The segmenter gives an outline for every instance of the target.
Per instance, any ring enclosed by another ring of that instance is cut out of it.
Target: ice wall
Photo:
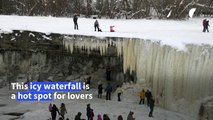
[[[102,39],[91,37],[65,37],[63,43],[66,49],[72,53],[74,48],[79,48],[88,50],[88,52],[93,49],[100,50],[100,54],[102,55],[106,52],[108,45],[115,45],[117,48],[117,55],[123,57],[123,70],[125,73],[128,69],[131,71],[135,71],[137,76],[137,81],[139,84],[143,84],[150,88],[156,101],[156,103],[166,108],[177,111],[180,111],[184,109],[194,113],[198,113],[199,106],[203,99],[208,96],[213,96],[213,46],[204,45],[200,46],[196,45],[186,45],[186,51],[180,51],[176,49],[166,45],[162,45],[158,42],[154,42],[147,40],[138,39],[118,38],[100,38]]]
[[[24,73],[27,73],[33,70],[30,70],[35,67],[36,66],[37,66],[36,68],[45,66],[46,64],[46,59],[47,61],[46,54],[40,53],[41,52],[36,53],[32,53],[32,54],[28,56],[21,54],[21,52],[11,51],[6,51],[8,52],[0,53],[0,68],[1,72],[11,72],[12,69],[14,69],[14,66],[19,66],[20,70]],[[34,69],[33,71],[35,71]]]

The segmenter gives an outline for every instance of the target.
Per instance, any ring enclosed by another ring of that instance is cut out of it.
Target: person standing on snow
[[[150,101],[150,107],[149,105],[150,108],[149,117],[153,117],[154,104],[155,102],[153,98],[151,98]]]
[[[81,117],[82,113],[80,112],[78,112],[77,115],[76,115],[74,120],[84,120],[86,119],[81,119]]]
[[[93,120],[94,116],[94,112],[93,109],[91,109],[90,114],[90,120]]]
[[[145,92],[143,88],[142,90],[139,94],[140,100],[139,104],[141,104],[142,101],[142,104],[144,104],[145,94]]]
[[[152,94],[148,89],[145,93],[145,95],[147,99],[147,106],[151,105],[150,104],[150,99],[152,98]]]
[[[98,114],[97,119],[98,120],[102,120],[102,118],[100,114]]]
[[[52,120],[56,120],[57,113],[57,111],[59,115],[60,115],[59,111],[55,104],[54,103],[51,110],[51,114]]]
[[[61,103],[60,112],[61,117],[64,119],[65,112],[66,114],[67,112],[67,111],[64,103]]]
[[[102,84],[99,84],[98,87],[98,98],[102,98],[103,88]]]
[[[118,85],[117,88],[116,92],[117,92],[118,101],[121,101],[120,97],[123,92],[123,91],[120,85]]]
[[[134,112],[130,111],[128,115],[127,120],[135,120],[135,118],[133,118],[133,116]]]
[[[88,105],[87,103],[86,113],[88,120],[91,120],[91,110],[92,110],[89,103]]]
[[[206,19],[204,19],[203,22],[203,32],[207,32],[205,31],[209,32],[208,26],[209,27],[210,26],[209,23],[210,22]]]
[[[110,83],[109,82],[105,90],[106,94],[106,100],[111,100],[111,97],[112,87]]]
[[[99,23],[97,19],[94,24],[95,32],[97,28],[97,32],[99,29]]]
[[[209,27],[210,27],[209,22],[209,20],[206,21],[206,24],[205,28],[206,26],[206,31],[209,32],[208,26]]]
[[[114,27],[115,26],[110,26],[110,32],[115,32]]]
[[[110,119],[107,114],[104,114],[103,116],[103,120],[110,120]]]
[[[77,20],[78,22],[78,17],[76,13],[73,18],[74,26],[75,31],[77,29],[78,31],[78,24]]]
[[[123,119],[122,115],[119,115],[117,119],[118,120],[123,120]]]
[[[107,65],[106,70],[106,80],[109,81],[111,80],[111,70],[112,72],[110,65]]]
[[[206,27],[206,21],[208,20],[204,19],[202,23],[203,25],[203,32],[207,31],[206,30],[205,25]]]

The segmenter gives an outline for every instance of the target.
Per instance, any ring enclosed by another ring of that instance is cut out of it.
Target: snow
[[[162,44],[166,44],[172,46],[181,50],[184,50],[186,44],[199,44],[197,45],[206,44],[213,45],[213,35],[210,29],[210,33],[202,33],[202,18],[193,18],[185,21],[163,20],[148,20],[144,19],[140,20],[126,20],[98,19],[101,28],[104,32],[94,32],[94,19],[80,18],[78,20],[79,30],[74,30],[73,18],[66,18],[44,17],[39,17],[17,16],[12,16],[0,15],[0,22],[1,32],[11,32],[11,30],[26,30],[42,32],[47,34],[52,33],[57,33],[73,35],[75,34],[80,35],[92,36],[103,37],[122,37],[135,38],[148,39],[154,41],[161,41]],[[115,26],[115,32],[109,32],[110,27],[111,25]],[[210,19],[210,25],[212,20]]]
[[[103,32],[94,32],[94,19],[79,18],[79,26],[80,30],[74,30],[74,27],[72,18],[37,17],[15,16],[8,16],[0,15],[0,22],[1,32],[10,33],[14,30],[28,30],[46,33],[47,36],[51,33],[56,33],[72,35],[77,35],[96,36],[101,38],[108,37],[115,37],[138,38],[148,40],[157,41],[163,44],[169,45],[180,50],[185,50],[185,44],[194,44],[198,45],[207,44],[213,46],[213,40],[212,42],[213,35],[210,29],[210,33],[202,33],[202,18],[195,18],[184,21],[164,20],[115,20],[99,19],[100,26]],[[153,82],[153,92],[155,96],[162,92],[170,97],[165,97],[167,104],[173,103],[175,93],[172,85],[181,85],[175,78],[181,79],[182,78],[177,76],[186,73],[188,77],[184,78],[186,85],[183,90],[187,90],[184,94],[186,98],[198,100],[200,96],[194,93],[204,93],[208,94],[208,89],[212,90],[210,87],[212,75],[212,56],[208,55],[196,59],[202,52],[202,48],[198,46],[193,47],[190,54],[179,52],[166,46],[162,47],[156,46],[153,50],[151,46],[146,51],[146,46],[149,46],[156,44],[147,42],[144,48],[139,49],[143,44],[135,40],[133,45],[130,41],[130,45],[124,44],[128,50],[124,52],[126,65],[135,65],[136,63],[145,64],[153,64],[157,67],[152,68],[149,66],[139,66],[138,70],[140,73],[138,77],[142,82],[150,79],[142,79],[143,77],[150,78],[149,73],[155,78]],[[122,114],[125,120],[129,111],[131,110],[135,112],[135,116],[137,120],[148,120],[147,115],[149,111],[148,107],[138,105],[137,96],[134,94],[139,90],[130,85],[130,89],[125,92],[121,103],[117,102],[115,93],[112,101],[99,100],[95,98],[92,100],[55,100],[54,102],[58,107],[62,101],[66,104],[69,113],[67,116],[71,119],[80,110],[83,114],[82,118],[86,118],[85,114],[86,104],[91,102],[91,106],[95,111],[96,117],[99,111],[102,115],[107,112],[112,119],[116,119],[117,115]],[[9,91],[5,88],[0,89],[0,100],[1,104],[6,104],[6,106],[0,106],[0,117],[2,120],[11,118],[11,116],[3,115],[3,113],[12,112],[21,112],[25,113],[22,118],[25,120],[34,120],[32,119],[40,120],[47,119],[51,116],[47,109],[49,102],[23,102],[19,103],[10,99],[10,93],[15,91]],[[178,113],[172,112],[157,107],[154,111],[154,116],[153,120],[192,120],[195,119]],[[177,99],[179,100],[169,106],[173,109],[186,109],[185,103],[187,103],[186,99]],[[166,87],[165,86],[166,91],[161,91],[163,85],[158,85],[158,81],[162,81]],[[109,30],[111,25],[115,26],[115,32],[111,33]],[[182,89],[178,89],[179,98],[181,97]],[[133,61],[129,59],[132,57],[140,61]],[[170,73],[165,75],[160,78],[161,73]],[[105,43],[101,43],[102,47],[101,48],[105,48]],[[94,89],[90,92],[96,96]],[[133,66],[130,66],[131,69],[137,69]],[[129,53],[136,50],[133,55]],[[194,66],[198,64],[199,70]],[[198,109],[189,108],[192,110],[197,111]],[[42,36],[50,40],[52,39],[48,37]],[[132,49],[135,45],[138,49]],[[168,57],[160,57],[165,54]],[[200,82],[200,80],[206,80],[206,82]],[[163,67],[162,71],[157,70]],[[104,49],[101,54],[105,53]],[[95,48],[98,46],[93,46],[91,47]],[[179,59],[175,59],[177,55]],[[145,73],[143,70],[149,71]],[[196,92],[202,88],[200,92]],[[150,70],[153,69],[154,73]],[[121,55],[121,49],[119,53]],[[152,50],[156,51],[152,53]],[[156,54],[158,53],[164,53],[162,54]],[[185,64],[181,64],[183,61]],[[212,19],[210,19],[211,24]],[[195,82],[200,84],[195,84]]]
[[[93,93],[93,97],[95,97],[91,100],[55,100],[50,103],[55,104],[56,104],[59,109],[61,102],[65,103],[68,112],[69,113],[65,115],[65,117],[71,119],[69,120],[73,120],[75,115],[78,113],[76,112],[82,112],[82,118],[86,118],[86,106],[89,102],[91,104],[91,108],[94,109],[94,113],[95,115],[94,120],[96,120],[98,114],[108,114],[111,119],[112,120],[116,120],[118,116],[118,115],[122,115],[125,120],[130,110],[134,112],[134,117],[138,120],[151,120],[149,119],[156,120],[193,120],[193,118],[187,116],[182,114],[169,111],[163,109],[158,107],[155,107],[153,115],[155,116],[152,118],[148,118],[149,108],[145,105],[138,105],[139,99],[137,95],[138,90],[139,90],[135,85],[127,84],[124,88],[127,88],[121,96],[121,102],[117,102],[116,99],[117,100],[116,94],[113,94],[113,97],[111,101],[107,101],[105,100],[103,95],[103,99],[97,99],[96,96],[97,96],[97,92],[93,89],[89,91],[83,91],[83,93]],[[14,91],[8,91],[8,87],[4,87],[6,88],[0,89],[0,94],[1,92],[0,98],[1,104],[6,104],[6,106],[1,107],[0,112],[0,116],[1,120],[6,120],[14,118],[16,118],[16,116],[3,115],[5,113],[11,113],[15,112],[20,113],[26,113],[18,119],[16,120],[46,120],[50,118],[52,114],[48,111],[48,107],[50,102],[16,102],[15,100],[11,100],[9,94],[16,92]],[[57,120],[59,116],[57,114]]]

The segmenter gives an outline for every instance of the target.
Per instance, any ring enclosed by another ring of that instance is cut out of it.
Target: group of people
[[[67,112],[66,108],[64,103],[61,103],[61,106],[59,110],[55,104],[52,105],[50,102],[49,107],[49,111],[51,112],[51,116],[52,120],[56,120],[57,112],[61,117],[60,116],[59,120],[64,120],[64,116]]]
[[[207,32],[205,31],[209,32],[208,26],[209,27],[210,27],[209,22],[209,20],[205,19],[203,21],[203,32]]]
[[[98,20],[96,19],[94,23],[94,30],[98,32],[102,32],[102,28],[101,30]],[[73,18],[74,26],[74,30],[78,30],[78,17],[76,13]],[[114,27],[115,26],[110,26],[110,32],[115,32]]]
[[[145,99],[146,97],[147,105],[150,108],[149,117],[153,117],[154,103],[155,102],[152,95],[151,91],[147,90],[146,93],[144,89],[143,88],[139,94],[140,99],[139,104],[145,104]],[[57,112],[60,116],[59,120],[65,120],[65,114],[67,113],[66,107],[64,103],[61,103],[60,109],[57,108],[55,104],[49,104],[49,110],[51,113],[52,120],[56,120]],[[89,120],[93,120],[94,118],[94,112],[92,108],[91,109],[90,104],[87,104],[86,113],[87,119]],[[111,100],[111,97],[112,87],[110,83],[109,82],[106,88],[105,87],[106,95],[106,100]],[[117,89],[116,92],[118,97],[118,101],[121,101],[120,97],[123,92],[123,91],[120,85],[117,85]],[[99,84],[98,89],[98,98],[102,98],[102,94],[103,88],[102,84]],[[103,115],[103,119],[102,118],[100,114],[97,115],[98,120],[110,120],[110,119],[107,114],[105,114]],[[135,118],[133,116],[134,112],[130,111],[128,116],[127,119],[128,120],[135,120]],[[86,120],[81,118],[82,113],[80,112],[79,111],[75,117],[75,120]],[[118,117],[118,120],[123,120],[122,116],[120,114]],[[70,120],[68,119],[66,119],[66,120]]]
[[[90,106],[90,104],[87,104],[86,112],[87,110],[86,114],[87,116],[87,120],[94,120],[94,114],[93,110]],[[97,120],[110,120],[109,116],[107,114],[103,114],[103,118],[99,113],[97,116]],[[127,120],[135,120],[134,116],[133,118],[134,112],[130,111],[127,117]],[[123,120],[122,114],[121,116],[120,114],[117,118],[117,120]],[[81,119],[74,119],[77,120],[85,120],[83,119],[79,118]]]
[[[113,90],[111,85],[112,84],[108,83],[105,89],[106,95],[106,100],[111,100],[111,94]],[[120,85],[117,85],[116,94],[117,92],[118,101],[121,101],[121,98],[120,97],[123,92],[123,91]],[[102,99],[100,98],[102,98],[103,88],[103,84],[99,84],[98,87],[98,98]]]
[[[153,117],[154,104],[155,102],[152,95],[151,91],[147,90],[146,93],[144,89],[143,88],[139,94],[140,100],[139,104],[141,104],[142,103],[143,105],[146,97],[147,102],[147,106],[150,108],[149,117]]]
[[[55,104],[52,105],[50,102],[49,106],[49,110],[51,113],[51,118],[52,116],[51,120],[56,120],[57,112],[60,116],[58,120],[65,120],[65,117],[64,116],[67,112],[66,108],[64,103],[61,103],[61,106],[59,110]],[[87,119],[88,120],[94,120],[94,112],[93,110],[90,106],[90,104],[87,104],[86,113]],[[99,113],[97,116],[97,120],[110,120],[109,116],[107,114],[103,114],[103,118]],[[83,118],[81,118],[82,113],[80,112],[78,112],[77,115],[76,114],[74,120],[87,120]],[[133,118],[134,112],[130,111],[127,117],[127,120],[135,120],[134,116]],[[121,116],[120,114],[117,118],[117,120],[123,120],[122,114]],[[66,118],[66,120],[69,120],[69,118]]]
[[[139,94],[140,98],[139,104],[143,104],[145,103],[145,99],[146,97],[147,105],[150,108],[149,117],[153,117],[154,104],[155,102],[152,95],[151,91],[147,90],[146,93],[144,89],[143,88]],[[112,87],[110,83],[109,82],[106,88],[105,87],[106,96],[106,100],[111,100],[111,97]],[[118,101],[121,101],[121,98],[120,97],[123,92],[123,88],[122,90],[121,85],[117,85],[117,89],[116,90]],[[100,98],[101,100],[103,91],[103,86],[104,85],[100,84],[98,86],[98,98]]]
[[[108,83],[105,89],[106,95],[106,100],[111,100],[112,87],[110,83]],[[98,98],[102,99],[100,98],[102,98],[103,88],[103,84],[99,84],[98,87]]]

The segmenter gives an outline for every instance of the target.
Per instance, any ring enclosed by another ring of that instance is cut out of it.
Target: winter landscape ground
[[[56,33],[70,35],[76,35],[95,36],[101,39],[104,39],[104,37],[114,37],[137,38],[159,42],[163,45],[168,45],[173,47],[181,51],[186,51],[186,44],[204,45],[208,45],[213,46],[213,35],[211,31],[211,26],[209,33],[202,33],[202,18],[195,18],[187,20],[182,21],[168,20],[148,20],[144,19],[140,20],[119,20],[99,19],[99,23],[101,28],[103,32],[94,32],[94,19],[79,18],[79,30],[73,30],[74,27],[72,18],[37,17],[13,16],[6,16],[0,15],[0,25],[1,33],[10,33],[14,30],[24,30],[40,32],[46,33],[48,35],[51,33]],[[137,95],[141,88],[138,84],[127,84],[122,87],[127,87],[131,89],[126,90],[122,96],[122,102],[117,102],[116,92],[113,95],[113,101],[107,101],[103,99],[97,99],[97,93],[95,89],[91,89],[90,91],[83,91],[87,93],[87,92],[92,93],[94,97],[93,100],[56,100],[52,102],[59,106],[61,102],[65,102],[68,112],[66,116],[72,120],[79,110],[83,113],[82,118],[86,118],[86,104],[90,103],[92,108],[94,109],[95,117],[94,119],[96,119],[97,114],[102,114],[107,113],[112,120],[116,120],[117,116],[121,114],[125,120],[130,110],[134,111],[136,120],[196,120],[198,116],[195,114],[173,112],[156,106],[154,110],[154,117],[149,119],[148,115],[149,109],[146,105],[138,105],[138,97]],[[50,113],[48,109],[49,102],[19,102],[10,99],[10,94],[16,91],[8,91],[8,86],[0,89],[0,116],[1,120],[15,119],[22,120],[46,120],[50,117]],[[24,113],[21,117],[6,115],[4,115],[8,113]],[[113,33],[109,32],[109,26],[115,25],[115,32]],[[210,26],[212,20],[210,18]]]
[[[62,102],[66,104],[66,107],[68,112],[65,116],[71,120],[74,120],[75,115],[80,111],[81,113],[82,111],[82,118],[86,118],[86,106],[89,102],[91,105],[92,109],[94,109],[95,116],[94,119],[97,119],[97,115],[99,114],[103,115],[104,114],[108,114],[111,119],[112,120],[116,120],[118,116],[118,115],[122,115],[124,119],[126,119],[128,114],[129,114],[129,110],[134,112],[134,117],[138,120],[194,120],[195,118],[182,114],[179,113],[166,110],[159,107],[156,107],[154,111],[154,117],[150,118],[148,116],[149,111],[149,107],[146,105],[139,105],[138,103],[139,101],[137,95],[137,91],[141,90],[140,89],[139,86],[131,85],[132,84],[128,84],[123,86],[124,87],[129,87],[130,89],[124,92],[124,93],[121,98],[123,102],[118,102],[117,99],[116,92],[113,96],[112,101],[109,101],[105,100],[105,96],[104,95],[102,99],[97,99],[97,91],[93,89],[88,92],[92,93],[94,98],[91,100],[55,100],[51,103],[55,104],[59,107]],[[14,91],[8,91],[8,88],[4,88],[0,90],[1,94],[0,99],[2,105],[6,105],[1,107],[0,113],[1,120],[9,120],[7,119],[16,120],[14,119],[21,120],[46,120],[50,118],[51,118],[51,114],[48,110],[48,107],[50,102],[16,102],[16,100],[11,100],[10,95],[12,93],[14,93]],[[18,116],[4,115],[7,113],[20,113],[24,114],[22,117]],[[84,91],[83,93],[89,93]],[[59,118],[59,116],[56,117]]]
[[[101,28],[103,32],[94,32],[94,24],[95,20],[93,19],[79,18],[78,22],[79,30],[74,30],[73,18],[65,18],[43,17],[36,17],[4,16],[0,15],[0,21],[1,31],[10,32],[13,30],[27,30],[34,31],[43,32],[47,34],[52,33],[71,34],[92,36],[103,37],[120,37],[139,38],[148,39],[162,42],[162,44],[166,44],[170,45],[179,49],[184,49],[184,45],[189,43],[196,44],[208,44],[212,45],[213,43],[212,41],[213,35],[211,31],[211,26],[210,29],[210,33],[206,34],[202,32],[202,18],[195,18],[187,20],[180,21],[174,20],[148,20],[144,19],[140,20],[121,20],[99,19],[100,28]],[[109,32],[110,26],[115,26],[115,32],[113,33]],[[210,26],[212,20],[210,18]]]

